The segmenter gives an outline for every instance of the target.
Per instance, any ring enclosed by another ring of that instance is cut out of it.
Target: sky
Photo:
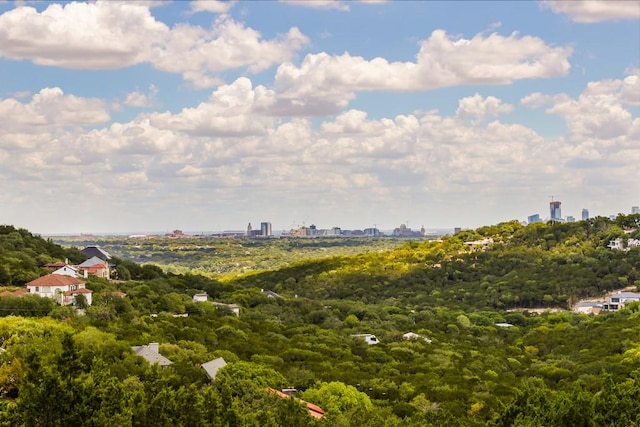
[[[238,230],[268,220],[276,231],[301,226],[392,229],[403,223],[412,228],[477,227],[539,214],[547,219],[551,199],[562,201],[562,214],[580,218],[583,207],[593,216],[629,213],[640,201],[640,1],[331,1],[174,1],[16,2],[0,0],[0,221],[41,234],[164,231]]]

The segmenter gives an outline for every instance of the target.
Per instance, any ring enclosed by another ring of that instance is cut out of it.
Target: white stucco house
[[[66,264],[51,273],[52,274],[64,275],[77,278],[83,276],[81,272],[77,269],[79,268]]]
[[[193,302],[207,302],[208,298],[208,297],[207,293],[198,293],[193,296]]]
[[[49,274],[27,283],[26,286],[29,293],[53,299],[61,305],[73,305],[75,302],[75,296],[81,294],[85,296],[88,305],[92,305],[92,291],[85,287],[85,281],[81,279],[65,275],[55,274]]]
[[[640,246],[640,239],[631,238],[627,240],[625,246],[624,240],[620,238],[615,239],[610,241],[607,247],[614,250],[620,250],[627,251],[632,248]]]
[[[375,335],[371,334],[355,334],[350,336],[364,339],[365,342],[369,345],[374,345],[379,344],[379,341]]]
[[[612,294],[602,306],[602,311],[616,311],[624,307],[628,303],[640,301],[640,294],[631,292],[623,292],[621,291],[614,294]]]
[[[95,256],[80,264],[78,268],[86,278],[86,275],[91,275],[102,278],[106,279],[110,279],[110,268],[108,262],[105,261]]]

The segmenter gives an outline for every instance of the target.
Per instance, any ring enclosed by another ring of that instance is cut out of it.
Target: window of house
[[[620,298],[611,298],[611,302],[615,302],[616,303],[620,302]]]
[[[35,292],[39,292],[39,288],[37,285],[35,288]]]

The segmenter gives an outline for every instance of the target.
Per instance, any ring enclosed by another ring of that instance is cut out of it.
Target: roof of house
[[[428,343],[432,343],[432,340],[428,338],[413,332],[408,332],[402,335],[405,340],[416,340],[421,339]]]
[[[408,332],[404,334],[403,333],[403,338],[410,339],[414,338],[418,338],[422,337],[420,335],[413,332]]]
[[[93,265],[85,267],[81,267],[82,270],[86,270],[90,272],[92,271],[96,271],[101,269],[105,269],[107,268],[105,264],[96,264],[94,265]]]
[[[78,269],[77,267],[71,265],[65,264],[63,264],[58,268],[54,271],[57,271],[65,269],[69,269],[75,271],[79,270]]]
[[[506,328],[513,327],[514,325],[510,323],[504,322],[498,322],[494,325],[499,327]]]
[[[48,274],[25,284],[28,286],[64,286],[80,284],[84,284],[85,281],[72,277],[63,275],[55,274]]]
[[[58,262],[53,262],[45,264],[44,267],[49,268],[58,268],[63,267],[67,265],[65,262],[61,261],[56,261]]]
[[[29,293],[27,288],[21,288],[14,291],[8,291],[6,290],[2,292],[0,292],[0,296],[8,296],[21,297],[28,294]]]
[[[620,298],[624,298],[628,299],[633,298],[640,299],[640,294],[631,292],[620,292],[611,295],[611,298],[616,298],[614,297]]]
[[[268,290],[262,290],[261,292],[262,294],[267,296],[268,297],[274,298],[283,299],[283,297],[275,292]]]
[[[216,376],[218,371],[222,368],[227,365],[226,361],[221,357],[207,362],[202,364],[201,366],[205,371],[208,377],[213,380]]]
[[[93,257],[97,257],[103,260],[104,261],[111,259],[111,258],[110,254],[102,249],[98,246],[87,246],[80,252],[87,256]]]
[[[132,350],[138,355],[144,358],[148,363],[152,364],[156,363],[161,366],[167,366],[173,364],[173,362],[163,356],[149,345],[144,346],[131,346]]]
[[[93,257],[85,261],[78,266],[81,267],[96,267],[99,265],[103,266],[98,268],[105,268],[105,261],[97,256],[93,256]]]
[[[314,404],[305,401],[301,399],[295,398],[306,405],[310,415],[315,418],[319,419],[324,416],[325,412],[322,408]],[[281,398],[291,398],[291,396],[278,390],[271,388],[267,388],[268,392],[276,395]]]

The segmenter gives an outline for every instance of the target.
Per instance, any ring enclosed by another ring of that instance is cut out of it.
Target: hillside
[[[275,270],[228,280],[168,273],[157,267],[116,260],[132,279],[119,282],[91,278],[87,284],[94,292],[94,303],[81,315],[69,307],[53,307],[49,313],[34,311],[35,319],[11,316],[0,318],[0,392],[0,425],[219,425],[328,426],[523,425],[629,425],[640,422],[640,304],[634,303],[617,312],[590,316],[565,311],[536,315],[507,309],[529,307],[564,307],[582,296],[599,295],[606,290],[639,285],[640,249],[617,251],[606,247],[612,238],[637,238],[638,215],[566,224],[537,224],[524,227],[517,223],[506,223],[464,232],[439,242],[412,242],[394,250],[300,262]],[[315,422],[302,405],[266,392],[266,388],[297,387],[299,397],[322,407],[327,414]],[[68,254],[32,235],[11,249],[32,257]],[[131,347],[158,341],[160,353],[174,363],[164,368],[150,365],[132,352]],[[220,356],[228,363],[212,382],[199,365]],[[212,305],[211,301],[240,304],[240,316]],[[369,346],[359,334],[374,334],[380,343]],[[207,292],[207,303],[194,302],[193,295]],[[276,291],[282,298],[271,298],[260,290]],[[13,297],[0,297],[1,305]]]
[[[316,299],[353,299],[368,303],[382,303],[389,298],[404,306],[442,306],[466,309],[500,309],[552,307],[564,308],[581,298],[600,295],[606,291],[637,284],[640,279],[640,252],[611,250],[607,246],[612,239],[619,237],[627,240],[640,237],[640,233],[637,229],[638,215],[619,216],[616,221],[602,218],[572,223],[533,224],[526,227],[514,221],[462,233],[436,242],[412,242],[398,249],[383,253],[370,253],[352,257],[340,257],[296,264],[290,267],[245,277],[233,282],[243,286],[272,287],[275,291]]]
[[[42,267],[49,262],[67,259],[71,262],[80,262],[86,258],[75,248],[64,248],[49,240],[33,234],[24,229],[18,229],[9,225],[0,225],[0,285],[10,286],[15,285],[21,285],[42,275],[44,271]]]

